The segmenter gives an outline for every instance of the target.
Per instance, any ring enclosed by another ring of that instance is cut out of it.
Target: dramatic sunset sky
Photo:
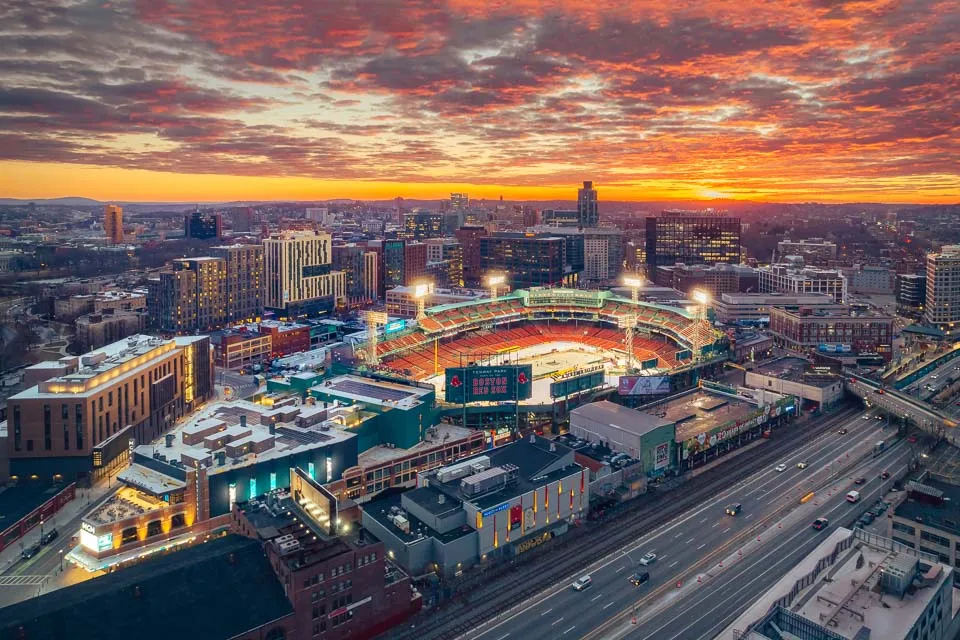
[[[705,2],[673,0],[513,1],[289,0],[1,0],[0,5],[0,197],[85,196],[105,200],[183,200],[440,198],[452,191],[512,199],[574,198],[578,181],[594,179],[603,200],[652,200],[726,197],[778,201],[959,202],[960,194],[960,3],[956,0],[724,0]]]

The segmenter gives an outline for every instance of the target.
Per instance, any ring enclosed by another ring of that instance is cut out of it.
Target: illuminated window
[[[478,511],[476,514],[476,527],[478,530],[483,528],[483,517],[482,513]]]
[[[271,491],[276,489],[277,487],[277,476],[276,472],[271,472],[270,475],[270,489]]]
[[[252,498],[258,495],[257,492],[257,484],[255,478],[249,478],[249,493],[247,497]]]
[[[309,462],[308,465],[308,474],[311,478],[315,480],[316,478],[316,474],[315,465],[313,462]]]

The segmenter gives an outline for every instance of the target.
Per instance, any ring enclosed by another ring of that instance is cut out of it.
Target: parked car
[[[56,528],[54,528],[49,530],[42,535],[40,539],[40,544],[44,545],[48,544],[57,538],[59,534]]]
[[[645,571],[638,571],[631,575],[629,579],[631,583],[635,586],[639,586],[649,581],[649,573]]]
[[[823,529],[827,526],[829,522],[827,518],[821,517],[817,517],[812,524],[812,528],[819,531]]]
[[[656,561],[657,557],[655,553],[650,552],[641,557],[638,564],[645,566],[652,564]]]
[[[579,578],[571,585],[574,591],[581,591],[591,586],[592,584],[592,579],[590,575],[586,575]]]

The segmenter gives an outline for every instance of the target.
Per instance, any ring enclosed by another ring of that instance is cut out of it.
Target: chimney
[[[246,427],[247,425],[247,417],[245,414],[241,414],[240,417],[240,426],[242,427]]]

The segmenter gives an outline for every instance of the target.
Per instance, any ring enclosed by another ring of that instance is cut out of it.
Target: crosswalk
[[[0,577],[0,587],[9,586],[34,586],[42,584],[42,582],[50,576],[42,575],[4,575]]]

